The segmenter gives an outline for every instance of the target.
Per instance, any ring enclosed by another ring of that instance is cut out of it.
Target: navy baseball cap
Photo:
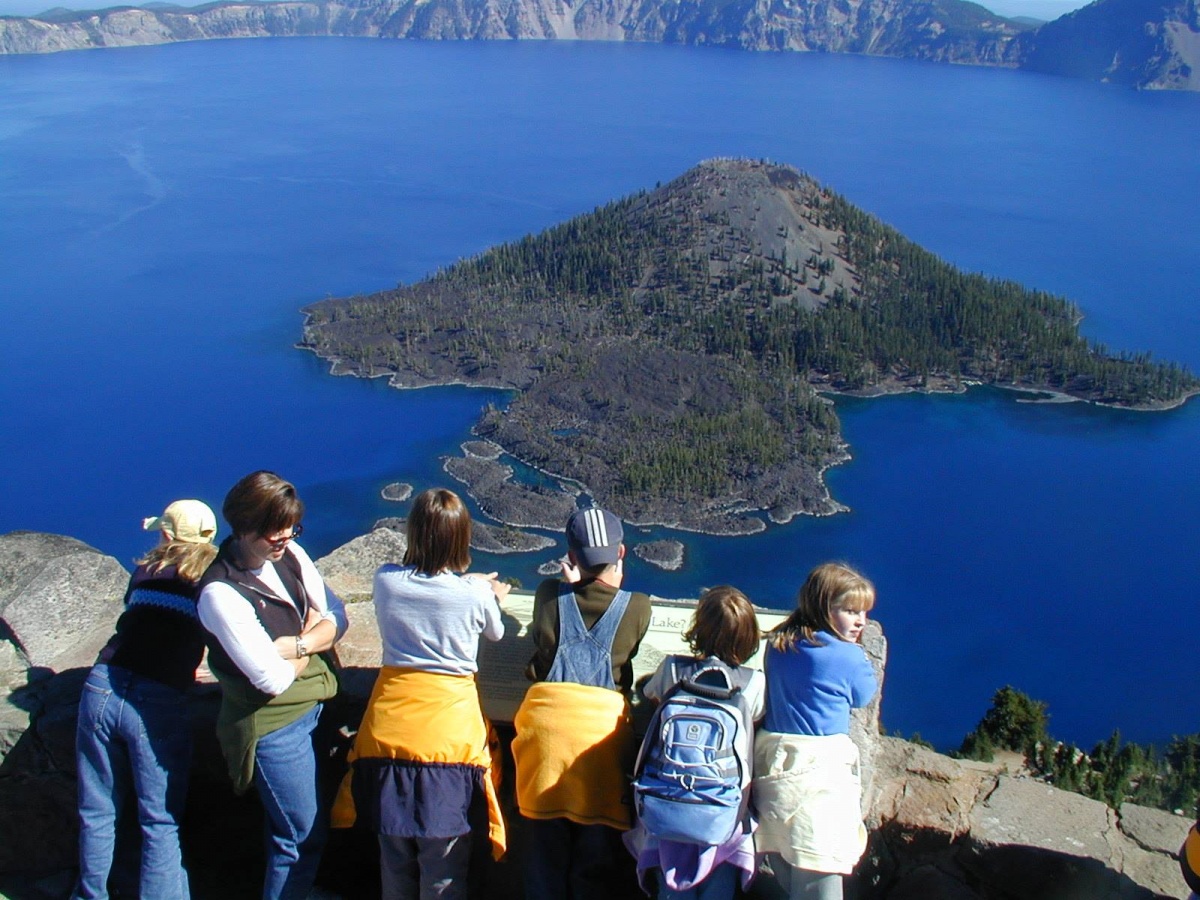
[[[580,565],[586,568],[617,563],[620,557],[620,548],[623,538],[623,530],[621,522],[613,513],[597,507],[575,511],[568,520],[566,530],[568,545],[575,555]]]

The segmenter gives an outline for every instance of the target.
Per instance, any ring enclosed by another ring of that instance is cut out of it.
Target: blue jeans
[[[190,725],[185,696],[173,688],[118,667],[99,664],[92,668],[82,690],[77,721],[77,760],[80,831],[80,877],[73,896],[82,900],[108,898],[107,883],[113,861],[117,818],[131,786],[136,793],[141,839],[140,896],[177,900],[188,900],[188,880],[182,865],[178,828],[185,804],[192,749]]]
[[[773,852],[767,854],[767,859],[778,883],[790,900],[843,900],[843,876],[839,874],[818,872],[794,867],[787,863],[781,855]]]
[[[321,803],[313,735],[323,706],[319,703],[300,719],[259,739],[255,753],[255,785],[266,814],[267,848],[266,873],[263,891],[263,900],[302,900],[307,897],[314,883],[327,834],[328,822]]]

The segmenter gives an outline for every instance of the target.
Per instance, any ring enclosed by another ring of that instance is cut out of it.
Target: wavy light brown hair
[[[136,564],[146,566],[151,573],[156,573],[165,568],[174,566],[179,579],[193,583],[198,582],[217,555],[217,547],[210,542],[201,543],[173,540],[156,546],[142,557],[136,560]]]
[[[817,646],[824,643],[815,636],[818,631],[836,632],[832,624],[832,611],[836,609],[855,611],[870,611],[875,604],[875,588],[869,580],[849,566],[841,563],[823,563],[812,570],[799,591],[796,609],[768,635],[769,644],[778,651],[791,650],[801,639]]]
[[[740,665],[755,655],[758,650],[761,633],[753,606],[745,595],[735,587],[723,585],[706,590],[698,600],[692,623],[684,637],[695,655],[700,658],[715,657],[730,666]]]
[[[305,508],[292,484],[271,471],[259,470],[242,478],[230,489],[223,503],[222,514],[230,526],[235,536],[257,536],[274,534],[294,526],[303,518]]]
[[[421,573],[435,575],[445,571],[464,573],[470,565],[471,518],[467,509],[457,494],[447,489],[429,489],[417,496],[407,520],[407,547],[403,560],[403,564],[413,566]]]

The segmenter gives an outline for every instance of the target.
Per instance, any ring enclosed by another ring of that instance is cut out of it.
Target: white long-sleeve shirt
[[[284,660],[255,613],[253,606],[233,587],[223,582],[212,582],[204,587],[197,603],[201,623],[219,642],[232,661],[254,687],[271,696],[276,696],[288,688],[295,679],[295,670],[291,662]],[[321,619],[334,622],[339,640],[348,625],[343,602],[326,585],[309,556],[297,543],[291,542],[287,550],[299,561],[302,583],[313,607],[321,613]],[[268,561],[258,570],[248,570],[279,599],[294,604],[278,575],[274,563]]]

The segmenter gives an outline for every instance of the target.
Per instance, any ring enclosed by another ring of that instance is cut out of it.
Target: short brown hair
[[[698,657],[714,657],[731,666],[740,665],[757,654],[761,633],[752,604],[740,590],[728,585],[723,585],[706,590],[698,601],[691,625],[683,637]]]
[[[832,624],[832,612],[836,609],[855,611],[870,611],[875,604],[875,587],[869,580],[846,564],[830,562],[819,565],[812,570],[799,591],[796,609],[768,635],[771,646],[780,651],[791,649],[800,639],[819,646],[824,643],[815,636],[818,631],[836,632]]]
[[[264,535],[273,534],[296,525],[303,518],[305,506],[297,495],[294,485],[272,472],[260,469],[240,479],[229,491],[222,506],[222,513],[235,535]]]
[[[421,573],[435,575],[443,571],[465,572],[470,565],[471,518],[467,509],[457,494],[447,489],[429,489],[417,496],[407,520],[407,548],[403,560],[404,564],[413,566]]]

